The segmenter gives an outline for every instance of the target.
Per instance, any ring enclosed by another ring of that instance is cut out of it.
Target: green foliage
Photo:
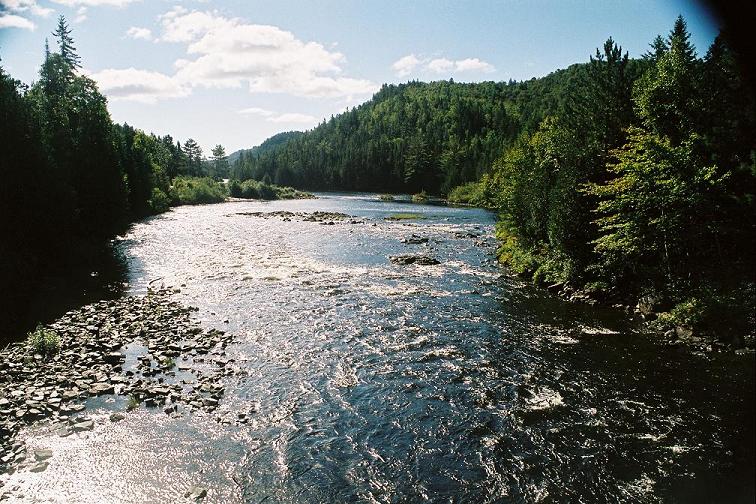
[[[490,204],[486,190],[487,184],[483,181],[479,182],[472,182],[455,187],[449,193],[447,197],[448,202],[457,205],[465,205],[483,207],[488,207]]]
[[[132,395],[130,395],[126,407],[127,411],[132,411],[138,408],[141,403],[141,401],[136,396]]]
[[[227,194],[225,185],[216,181],[209,177],[199,177],[179,176],[173,180],[170,188],[169,195],[173,205],[191,205],[215,203],[225,201]]]
[[[307,199],[315,197],[312,194],[296,190],[290,187],[285,187],[268,184],[254,180],[247,180],[240,182],[236,180],[231,180],[228,185],[230,196],[238,198],[251,199],[273,200],[284,199]]]
[[[698,328],[706,318],[707,307],[700,299],[693,297],[675,305],[669,312],[660,313],[657,320],[658,323],[665,327],[673,326],[682,326],[694,328]]]
[[[32,353],[39,354],[47,357],[59,352],[61,344],[59,335],[54,331],[50,329],[46,329],[39,324],[36,329],[28,334],[27,339],[27,343]]]
[[[391,202],[395,201],[395,199],[393,195],[389,194],[383,194],[379,195],[379,197],[380,200],[386,202]]]
[[[425,218],[421,214],[411,213],[405,213],[402,212],[398,213],[394,213],[384,219],[386,220],[393,221],[416,220]]]
[[[169,209],[171,202],[170,198],[160,189],[156,187],[152,187],[152,194],[149,203],[151,213],[156,214],[165,212]]]
[[[429,201],[429,196],[425,191],[421,191],[421,192],[413,194],[411,198],[412,202],[417,203],[425,203]]]

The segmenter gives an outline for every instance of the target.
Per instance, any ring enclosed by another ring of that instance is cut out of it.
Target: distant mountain
[[[304,133],[300,131],[289,131],[276,134],[267,139],[259,145],[248,149],[241,149],[231,153],[228,157],[229,164],[233,165],[239,158],[243,152],[245,156],[250,155],[261,155],[291,140],[302,136]]]

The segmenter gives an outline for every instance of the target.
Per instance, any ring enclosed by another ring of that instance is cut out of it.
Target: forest
[[[416,82],[384,86],[371,100],[286,141],[235,160],[230,171],[235,178],[265,180],[301,188],[395,192],[426,191],[448,196],[451,202],[490,207],[499,213],[500,260],[514,271],[556,289],[576,290],[586,298],[615,303],[643,302],[664,327],[684,326],[739,335],[754,329],[754,187],[756,179],[756,111],[752,89],[743,79],[736,52],[721,33],[701,58],[691,43],[685,20],[679,16],[667,37],[657,36],[641,59],[631,59],[611,37],[586,61],[525,82],[493,83]]]

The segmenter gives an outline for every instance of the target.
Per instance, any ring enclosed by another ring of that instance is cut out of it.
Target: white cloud
[[[427,69],[436,73],[445,73],[450,71],[454,69],[455,63],[449,59],[443,58],[434,59],[427,63],[426,67]]]
[[[36,0],[0,0],[0,29],[7,28],[18,28],[32,30],[36,28],[35,23],[26,17],[28,14],[45,17],[52,13],[52,9],[39,6]]]
[[[38,5],[37,0],[0,0],[0,7],[6,10],[17,14],[27,12],[27,11],[36,16],[40,16],[45,17],[52,13],[53,9],[42,7]]]
[[[52,0],[54,3],[70,7],[96,7],[100,6],[123,7],[129,4],[141,0]]]
[[[477,58],[466,58],[468,59],[459,60],[455,62],[455,67],[456,71],[460,72],[469,71],[479,71],[483,72],[488,73],[495,71],[495,68],[490,64]]]
[[[76,23],[80,23],[86,20],[87,18],[87,7],[82,6],[77,9],[76,16],[74,19],[75,24]]]
[[[401,58],[392,64],[392,68],[398,77],[405,77],[417,70],[429,71],[438,74],[448,74],[466,72],[478,72],[489,73],[495,71],[493,65],[478,58],[469,58],[458,60],[453,60],[446,58],[418,58],[414,53]]]
[[[101,91],[114,100],[129,100],[147,103],[154,103],[160,98],[175,98],[188,96],[190,92],[189,88],[178,84],[175,79],[162,73],[129,68],[127,69],[106,69],[89,76],[96,81]]]
[[[131,38],[136,39],[148,40],[148,41],[152,39],[152,34],[150,29],[141,27],[136,27],[132,26],[127,30],[126,35]]]
[[[176,61],[176,80],[187,85],[226,88],[238,88],[246,85],[251,92],[286,93],[298,96],[321,97],[336,97],[371,94],[379,88],[368,80],[345,77],[341,75],[345,58],[341,53],[328,50],[321,43],[300,41],[291,33],[275,26],[248,24],[237,18],[226,18],[214,12],[187,11],[184,7],[177,7],[160,17],[163,28],[161,40],[187,44],[187,54],[195,58]]]
[[[311,124],[313,125],[317,123],[317,118],[311,115],[299,113],[279,113],[269,110],[256,107],[250,107],[238,111],[239,114],[246,115],[254,115],[262,117],[268,122],[278,123],[301,124]]]
[[[246,115],[256,115],[264,117],[270,117],[276,114],[275,112],[268,110],[256,107],[249,107],[251,108],[246,108],[238,111],[239,114]]]
[[[414,54],[410,54],[401,58],[392,64],[392,68],[395,72],[397,76],[402,77],[409,75],[416,67],[422,63]]]
[[[36,28],[36,25],[32,22],[24,17],[12,14],[0,14],[0,29],[7,28],[17,28],[33,30]]]

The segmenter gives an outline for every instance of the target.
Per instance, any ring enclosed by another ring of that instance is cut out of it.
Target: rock
[[[122,353],[118,352],[113,352],[106,354],[104,357],[105,362],[112,364],[119,363],[120,363],[125,360],[125,356]]]
[[[693,330],[690,328],[681,326],[677,326],[675,329],[675,333],[679,338],[684,339],[688,339],[692,337],[693,335]]]
[[[73,432],[78,432],[89,431],[93,430],[94,426],[94,421],[90,420],[85,421],[79,422],[74,424],[72,428]]]
[[[438,260],[429,256],[423,255],[396,255],[392,256],[389,256],[389,260],[394,264],[407,265],[413,264],[422,265],[436,265],[441,263]]]
[[[31,473],[32,472],[37,473],[42,472],[46,470],[48,466],[48,462],[38,462],[29,469]]]
[[[116,412],[116,413],[111,414],[109,418],[111,422],[119,422],[125,419],[126,417],[124,414]]]
[[[201,486],[193,485],[184,495],[185,499],[186,498],[197,500],[205,498],[207,495],[207,489]]]
[[[52,457],[54,455],[53,454],[52,450],[48,449],[37,449],[39,450],[34,450],[34,456],[37,461],[43,461],[48,459]]]
[[[413,234],[408,237],[401,240],[402,243],[409,244],[423,244],[428,243],[429,239],[428,237],[422,237],[418,235]]]

